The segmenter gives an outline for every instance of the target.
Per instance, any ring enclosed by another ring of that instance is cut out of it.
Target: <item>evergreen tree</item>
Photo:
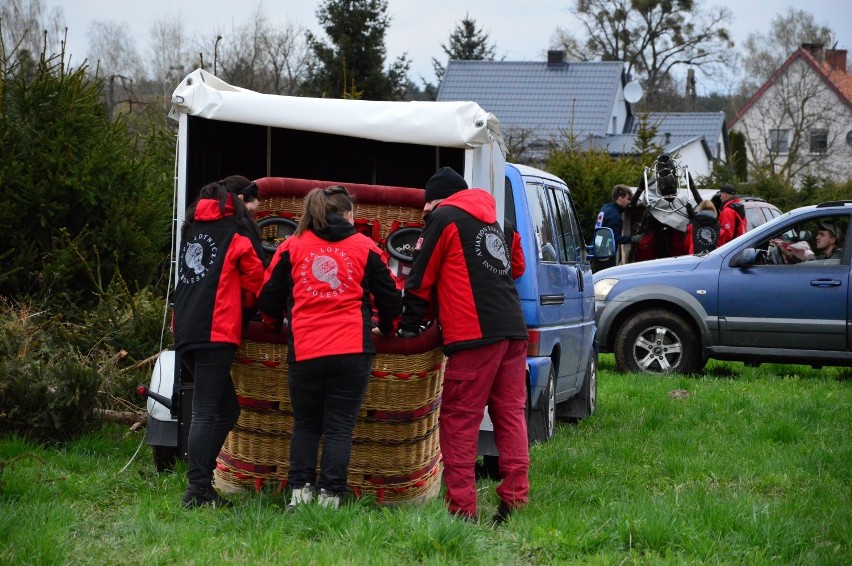
[[[313,34],[307,33],[307,40],[316,60],[308,67],[308,78],[302,87],[305,93],[314,96],[341,98],[361,98],[369,100],[400,100],[404,98],[408,89],[407,75],[410,64],[405,54],[394,61],[388,68],[384,69],[386,54],[385,35],[390,23],[390,18],[387,14],[387,0],[324,0],[316,12],[319,23],[328,37],[328,44]]]
[[[477,28],[476,21],[467,14],[461,22],[457,23],[456,27],[449,37],[449,45],[442,43],[441,47],[449,60],[494,60],[496,47],[493,43],[489,44],[489,34]],[[433,66],[438,82],[442,80],[446,67],[433,57]]]
[[[171,210],[171,182],[154,137],[146,143],[131,134],[123,120],[111,122],[103,100],[103,83],[89,79],[84,68],[73,70],[66,67],[63,53],[49,57],[44,52],[38,61],[6,57],[0,43],[0,168],[4,205],[0,210],[0,223],[3,227],[3,246],[0,250],[0,296],[14,298],[29,295],[49,296],[79,307],[97,299],[97,294],[107,287],[118,272],[133,290],[158,282],[167,260],[169,219]]]

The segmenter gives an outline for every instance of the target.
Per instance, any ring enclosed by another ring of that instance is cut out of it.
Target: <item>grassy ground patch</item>
[[[756,368],[712,362],[703,377],[647,377],[615,374],[610,356],[601,357],[598,413],[578,424],[560,424],[553,442],[532,447],[531,504],[497,529],[450,520],[437,500],[422,506],[390,509],[359,501],[336,512],[314,507],[287,514],[285,496],[269,492],[236,495],[234,510],[184,510],[178,505],[185,483],[183,467],[175,474],[157,475],[146,446],[123,472],[141,438],[115,426],[60,447],[34,445],[12,436],[0,439],[0,564],[173,564],[177,563],[324,564],[683,564],[852,564],[852,450],[850,444],[852,397],[848,370],[776,366]],[[480,518],[487,519],[496,507],[493,481],[480,482]]]

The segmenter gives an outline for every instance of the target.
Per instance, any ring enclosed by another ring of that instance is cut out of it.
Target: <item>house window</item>
[[[769,132],[769,137],[770,151],[774,153],[787,153],[788,149],[788,136],[789,130],[785,129],[771,129]]]
[[[824,129],[812,129],[810,132],[810,153],[826,153],[828,144],[828,130]]]

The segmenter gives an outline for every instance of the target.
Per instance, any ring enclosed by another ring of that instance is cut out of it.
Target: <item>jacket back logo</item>
[[[303,287],[305,292],[316,297],[332,297],[341,295],[349,290],[353,282],[353,269],[352,260],[344,250],[331,246],[322,248],[318,253],[310,253],[302,260],[296,285]]]
[[[494,273],[501,275],[506,275],[509,271],[510,264],[505,243],[499,230],[492,226],[485,226],[477,234],[475,243],[476,255],[483,259],[482,263],[485,268]]]
[[[198,234],[186,243],[182,259],[183,259],[179,275],[180,282],[187,284],[192,284],[202,279],[207,275],[209,268],[214,262],[218,254],[218,248],[213,238],[205,234]]]

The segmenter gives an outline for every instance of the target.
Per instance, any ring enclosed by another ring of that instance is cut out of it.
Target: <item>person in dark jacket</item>
[[[313,501],[315,494],[321,505],[337,508],[348,489],[348,470],[352,445],[352,434],[367,387],[375,348],[372,338],[372,297],[377,307],[378,327],[384,335],[395,332],[401,310],[401,296],[378,247],[373,240],[355,231],[353,200],[344,187],[333,186],[323,189],[313,189],[305,198],[303,215],[294,234],[279,246],[267,270],[258,305],[265,324],[271,328],[280,327],[285,313],[289,316],[288,352],[289,388],[295,423],[291,440],[288,481],[293,492],[288,509]],[[316,472],[320,438],[323,446],[319,477]]]
[[[720,224],[716,216],[716,209],[712,202],[708,200],[702,200],[696,208],[694,213],[687,228],[685,236],[685,242],[689,254],[697,254],[706,253],[716,249],[719,237],[720,229]]]
[[[416,335],[435,307],[442,332],[446,362],[440,418],[440,443],[444,464],[445,499],[449,512],[467,521],[477,521],[475,470],[479,427],[487,404],[499,453],[499,470],[503,480],[497,488],[500,504],[492,521],[499,523],[506,519],[511,511],[528,503],[529,450],[525,415],[527,330],[513,278],[521,275],[524,265],[519,241],[507,244],[505,232],[496,221],[496,203],[491,195],[482,190],[468,188],[464,179],[450,167],[443,167],[431,177],[425,187],[425,224],[411,271],[405,285],[404,306],[400,336]]]
[[[613,230],[617,246],[637,242],[641,239],[641,235],[634,237],[623,235],[623,214],[629,207],[632,195],[630,188],[622,184],[613,186],[611,202],[605,203],[599,213],[594,228],[607,227]],[[617,254],[610,259],[596,262],[596,270],[600,270],[617,264]]]
[[[249,212],[241,202],[230,194],[224,181],[204,185],[194,207],[187,210],[177,268],[177,284],[174,297],[173,330],[176,350],[194,378],[192,417],[188,440],[188,484],[182,504],[189,508],[203,505],[230,506],[211,486],[217,457],[227,435],[236,423],[240,410],[230,371],[235,352],[241,341],[242,310],[254,303],[263,280],[263,266],[257,255],[252,239],[254,228]]]

